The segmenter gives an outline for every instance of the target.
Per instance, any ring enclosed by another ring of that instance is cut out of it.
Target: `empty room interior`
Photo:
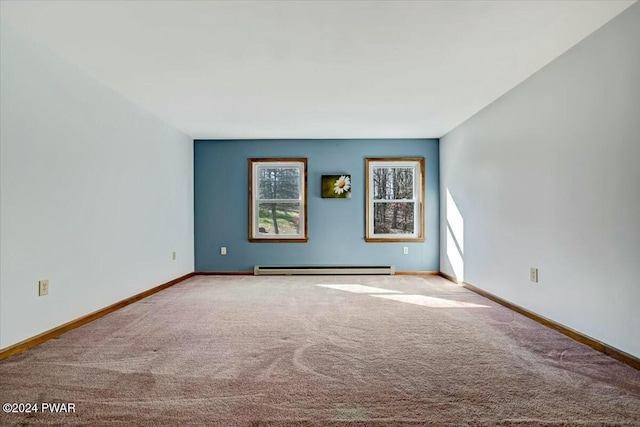
[[[0,397],[2,426],[528,426],[640,426],[640,3],[627,1],[1,1],[0,6]]]

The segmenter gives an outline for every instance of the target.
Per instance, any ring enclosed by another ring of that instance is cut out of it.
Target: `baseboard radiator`
[[[342,275],[395,275],[395,266],[390,266],[254,266],[254,275]]]

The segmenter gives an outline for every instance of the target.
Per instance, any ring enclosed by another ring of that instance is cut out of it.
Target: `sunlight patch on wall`
[[[461,282],[464,281],[464,219],[448,188],[446,190],[446,230],[447,234],[446,241],[446,253],[456,279]]]
[[[446,191],[446,200],[447,222],[454,236],[461,254],[464,254],[464,219],[448,188]]]
[[[447,228],[447,245],[446,250],[448,259],[452,267],[455,278],[460,281],[464,281],[464,261],[462,256],[456,245],[455,240],[449,228]]]

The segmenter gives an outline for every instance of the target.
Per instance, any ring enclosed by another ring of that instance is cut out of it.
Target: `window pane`
[[[291,199],[298,200],[300,197],[300,169],[292,167],[259,167],[257,172],[258,174],[258,186],[259,188],[258,199]]]
[[[375,200],[386,200],[413,199],[413,181],[414,169],[406,167],[392,168],[394,167],[375,167],[373,170],[373,195]]]
[[[258,208],[258,235],[296,235],[300,234],[300,215],[301,203],[259,203]]]
[[[410,234],[414,233],[414,202],[400,203],[374,202],[374,234]]]

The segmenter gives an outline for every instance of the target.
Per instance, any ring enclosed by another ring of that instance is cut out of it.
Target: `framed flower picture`
[[[351,179],[350,175],[322,175],[322,198],[351,198]]]

